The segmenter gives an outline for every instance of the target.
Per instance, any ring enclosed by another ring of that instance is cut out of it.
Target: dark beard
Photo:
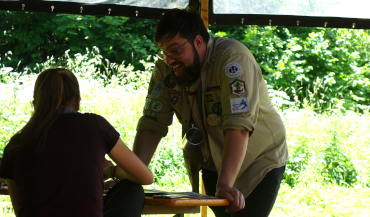
[[[186,87],[190,87],[198,78],[200,74],[201,66],[201,64],[199,54],[196,49],[193,43],[191,43],[191,44],[193,48],[194,56],[193,63],[191,66],[187,67],[184,66],[184,69],[182,74],[181,77],[177,76],[172,70],[173,77],[174,77],[177,84],[182,86],[183,85]]]

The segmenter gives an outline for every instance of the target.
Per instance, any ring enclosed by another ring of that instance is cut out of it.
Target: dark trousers
[[[220,206],[216,206],[210,207],[214,213],[216,217],[256,217],[267,217],[270,213],[277,197],[280,186],[281,181],[283,178],[283,174],[285,170],[285,166],[273,169],[265,175],[265,176],[262,180],[245,200],[245,208],[237,212],[231,213],[225,213],[226,207]],[[216,190],[216,186],[218,178],[218,175],[216,171],[212,171],[202,168],[202,177],[205,189],[207,195],[215,196]]]
[[[140,217],[144,206],[145,198],[144,190],[141,185],[135,183],[126,179],[120,181],[112,187],[112,188],[107,194],[104,200],[103,217]]]

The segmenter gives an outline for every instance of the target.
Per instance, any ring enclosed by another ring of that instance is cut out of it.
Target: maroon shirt
[[[92,114],[68,113],[70,114],[63,114],[52,126],[47,135],[43,148],[39,152],[35,152],[38,142],[28,145],[25,149],[15,153],[7,148],[6,146],[0,168],[0,177],[14,179],[19,189],[20,195],[20,203],[19,216],[36,216],[71,217],[76,216],[102,217],[103,203],[103,162],[105,154],[110,152],[117,142],[119,138],[119,134],[102,116]]]

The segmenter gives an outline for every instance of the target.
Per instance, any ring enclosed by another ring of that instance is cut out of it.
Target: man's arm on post
[[[144,164],[149,165],[151,160],[158,145],[162,137],[161,134],[155,131],[147,130],[138,130],[136,134],[133,148],[133,152],[142,160]]]
[[[249,131],[243,130],[228,129],[225,134],[225,138],[223,151],[222,156],[222,162],[218,181],[217,186],[216,196],[218,196],[226,199],[231,203],[227,208],[227,212],[234,212],[243,209],[245,205],[245,200],[243,194],[239,191],[233,187],[235,181],[244,160],[245,154],[246,154],[249,136]]]

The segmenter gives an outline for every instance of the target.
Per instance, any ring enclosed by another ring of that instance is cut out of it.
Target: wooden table
[[[175,217],[182,217],[186,214],[191,213],[200,213],[200,206],[226,206],[230,203],[226,199],[214,198],[201,199],[195,198],[185,198],[165,199],[161,198],[145,197],[145,205],[142,214],[176,214]],[[0,187],[0,194],[5,195],[9,195],[8,189]]]
[[[156,198],[150,197],[145,197],[145,205],[142,214],[176,214],[176,216],[183,216],[187,213],[200,213],[200,206],[226,206],[230,203],[225,199],[215,198],[205,199],[191,198],[169,199]]]

